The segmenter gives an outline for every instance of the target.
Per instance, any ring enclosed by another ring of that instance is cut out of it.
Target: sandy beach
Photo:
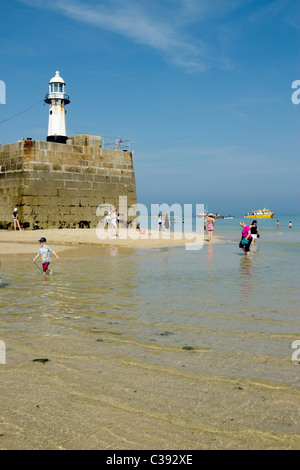
[[[142,248],[147,249],[172,247],[190,245],[192,249],[198,249],[202,244],[209,243],[206,234],[202,235],[191,233],[183,233],[179,232],[171,233],[146,230],[144,234],[134,230],[120,231],[118,237],[107,232],[99,232],[95,229],[49,229],[45,230],[23,231],[0,230],[0,249],[2,254],[25,253],[31,253],[36,251],[39,244],[38,241],[41,237],[45,237],[49,245],[55,250],[64,245],[64,250],[84,245],[89,246],[111,246],[129,248]],[[217,243],[221,241],[220,237],[214,237],[212,243]]]

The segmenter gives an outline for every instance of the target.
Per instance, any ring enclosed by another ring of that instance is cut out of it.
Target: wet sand
[[[180,450],[223,449],[300,449],[299,434],[297,430],[299,389],[260,380],[250,380],[194,374],[183,369],[192,356],[200,361],[209,361],[212,357],[204,351],[178,353],[181,369],[151,365],[116,351],[116,344],[112,341],[97,342],[101,334],[91,331],[87,355],[85,342],[78,341],[78,351],[74,353],[74,338],[64,339],[63,348],[60,339],[42,337],[26,338],[26,344],[12,344],[13,354],[8,365],[0,367],[1,395],[0,449],[100,449],[105,450],[176,449]],[[50,357],[50,361],[45,364],[32,362],[31,357]],[[154,346],[149,345],[149,351],[155,352]]]

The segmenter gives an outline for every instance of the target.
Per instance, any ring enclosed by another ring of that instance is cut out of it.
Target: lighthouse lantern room
[[[66,143],[67,139],[66,130],[65,105],[70,102],[69,96],[65,94],[65,87],[66,85],[64,81],[60,76],[58,71],[56,71],[56,75],[50,80],[49,85],[49,92],[47,93],[44,101],[50,105],[49,114],[48,132],[47,141],[61,143]]]

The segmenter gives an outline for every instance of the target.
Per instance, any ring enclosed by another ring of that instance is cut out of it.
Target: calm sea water
[[[265,236],[274,236],[279,237],[284,235],[284,237],[288,236],[290,240],[294,240],[296,242],[300,240],[300,216],[291,215],[291,216],[276,216],[272,219],[256,219],[258,223],[258,227],[261,233]],[[236,240],[240,234],[240,221],[244,221],[249,224],[255,219],[246,218],[242,215],[238,215],[231,219],[215,219],[215,234],[225,239],[229,239]],[[205,219],[197,217],[189,217],[175,216],[175,225],[174,222],[174,217],[171,217],[171,231],[199,232],[201,225]],[[148,217],[142,216],[139,220],[141,228],[157,229],[158,221],[157,216]],[[280,226],[277,229],[276,222],[279,219]],[[290,220],[292,223],[292,229],[288,228]]]
[[[181,247],[168,249],[134,250],[111,248],[85,248],[62,253],[60,264],[53,261],[54,275],[45,279],[31,263],[28,255],[2,256],[1,315],[0,336],[10,350],[18,342],[21,351],[30,351],[35,337],[52,336],[61,339],[62,350],[65,337],[73,338],[75,352],[80,344],[85,346],[81,349],[88,356],[91,342],[113,343],[120,355],[154,365],[182,368],[183,357],[186,370],[195,374],[206,374],[259,379],[290,385],[299,385],[299,367],[292,362],[292,343],[300,338],[299,303],[299,245],[300,223],[299,217],[280,217],[281,228],[275,228],[276,219],[258,221],[261,236],[249,257],[244,256],[238,246],[240,236],[239,217],[232,220],[216,220],[215,234],[223,237],[223,242],[207,246],[198,251],[188,251]],[[208,354],[205,361],[199,360],[198,351]],[[293,220],[293,229],[288,229],[288,221]]]

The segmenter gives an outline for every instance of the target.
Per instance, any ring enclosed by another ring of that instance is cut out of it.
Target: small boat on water
[[[230,216],[224,216],[218,213],[210,213],[207,211],[204,212],[199,214],[197,214],[197,217],[203,218],[209,216],[209,213],[213,218],[218,219],[233,219],[233,216],[229,215]]]
[[[274,213],[267,209],[262,209],[264,210],[259,210],[247,213],[244,217],[247,218],[273,218],[274,214]]]

